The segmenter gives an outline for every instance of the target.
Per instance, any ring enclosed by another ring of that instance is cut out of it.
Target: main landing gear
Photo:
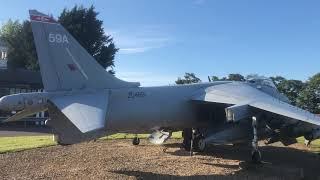
[[[258,140],[257,125],[258,125],[257,123],[257,119],[254,115],[252,118],[253,137],[252,142],[252,152],[251,157],[253,162],[256,163],[260,163],[261,161],[261,153],[258,148]]]
[[[190,151],[190,155],[192,156],[193,155],[193,151],[198,152],[202,152],[204,151],[206,147],[206,142],[205,144],[204,138],[201,134],[197,133],[198,132],[194,129],[184,129],[182,134],[183,138],[183,146],[186,151]]]

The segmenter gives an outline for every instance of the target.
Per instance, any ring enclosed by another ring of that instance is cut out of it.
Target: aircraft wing
[[[286,103],[278,100],[274,98],[271,98],[267,100],[265,99],[257,100],[253,102],[249,103],[250,106],[262,110],[276,114],[280,115],[297,120],[298,120],[316,125],[320,126],[320,117],[316,115],[304,110]]]
[[[262,92],[254,87],[237,83],[232,83],[228,84],[225,84],[213,86],[205,89],[200,90],[191,100],[198,101],[203,101],[207,102],[234,105],[247,105],[252,108],[253,108],[285,117],[293,120],[297,120],[316,125],[320,126],[320,117],[294,106],[275,98],[267,94]]]

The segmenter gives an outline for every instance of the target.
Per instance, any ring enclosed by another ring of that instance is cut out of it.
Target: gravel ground
[[[269,179],[301,179],[302,176],[306,179],[320,179],[320,168],[319,164],[320,156],[310,152],[302,145],[298,144],[290,147],[276,146],[261,146],[264,162],[259,165],[254,165],[250,163],[250,148],[246,147],[240,147],[228,145],[210,146],[206,152],[202,153],[197,153],[191,158],[188,153],[180,148],[181,140],[171,140],[162,146],[158,146],[152,145],[143,140],[139,146],[135,146],[131,145],[131,140],[106,140],[104,141],[90,142],[67,146],[56,146],[36,149],[13,153],[0,154],[0,179],[224,179],[254,179],[258,180]]]

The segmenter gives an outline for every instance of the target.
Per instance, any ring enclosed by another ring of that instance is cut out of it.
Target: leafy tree
[[[312,77],[307,81],[305,89],[301,92],[298,98],[297,103],[300,107],[311,112],[318,114],[320,113],[320,72]]]
[[[176,84],[187,84],[198,83],[202,81],[197,77],[196,77],[194,73],[185,73],[184,78],[180,78],[180,76],[176,82],[175,80]]]
[[[244,75],[243,77],[241,74],[229,74],[227,80],[232,81],[245,81]]]
[[[211,76],[211,81],[219,81],[220,80],[218,76]]]
[[[29,21],[24,21],[22,24],[17,21],[10,20],[5,24],[4,24],[0,32],[1,40],[5,42],[8,47],[8,68],[14,69],[17,68],[21,68],[33,70],[38,70],[39,68],[37,59],[37,55],[33,39],[30,23]]]
[[[305,83],[299,80],[288,80],[285,78],[281,76],[277,76],[273,77],[270,77],[273,82],[276,86],[279,92],[284,93],[282,94],[286,95],[293,105],[297,105],[297,99],[302,90],[305,88]]]
[[[284,77],[280,76],[276,76],[274,77],[270,77],[270,78],[276,86],[280,84],[282,81],[286,81],[286,79]]]
[[[216,76],[211,76],[211,80],[214,81],[245,81],[244,75],[243,77],[241,74],[229,74],[228,77],[224,77],[220,78]]]
[[[92,5],[90,8],[85,8],[81,6],[76,6],[70,10],[64,9],[59,17],[59,21],[79,42],[97,61],[101,65],[105,68],[112,68],[109,72],[114,73],[113,69],[114,65],[114,59],[115,55],[118,50],[115,45],[111,37],[105,35],[102,25],[102,21],[97,19],[98,14]],[[22,24],[17,21],[13,21],[9,20],[2,28],[0,31],[0,37],[8,46],[8,64],[9,68],[21,68],[33,70],[39,70],[39,67],[31,27],[29,21],[24,21]]]
[[[302,81],[296,80],[283,80],[277,85],[276,85],[279,92],[280,92],[287,96],[290,101],[291,101],[293,105],[296,105],[297,103],[297,99],[299,96],[301,92],[305,87],[305,85]]]

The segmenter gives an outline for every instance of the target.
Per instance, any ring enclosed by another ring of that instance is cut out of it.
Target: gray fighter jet
[[[311,141],[320,137],[320,117],[291,105],[286,97],[279,93],[270,79],[262,78],[253,78],[244,82],[220,81],[200,84],[154,87],[140,87],[139,83],[126,82],[118,79],[101,67],[94,59],[56,20],[35,10],[30,10],[30,18],[45,92],[33,93],[23,93],[5,96],[0,99],[0,110],[19,111],[5,122],[17,121],[25,117],[40,111],[49,110],[50,118],[45,124],[52,127],[59,143],[64,144],[71,144],[93,139],[117,132],[134,133],[152,133],[149,139],[151,143],[160,144],[170,137],[173,131],[183,130],[184,145],[186,149],[193,149],[201,151],[209,144],[242,143],[252,144],[252,158],[255,162],[260,161],[261,155],[258,149],[258,140],[266,139],[268,143],[280,141],[287,145],[296,142],[295,137],[305,136],[307,140]],[[138,144],[138,138],[133,143]]]

